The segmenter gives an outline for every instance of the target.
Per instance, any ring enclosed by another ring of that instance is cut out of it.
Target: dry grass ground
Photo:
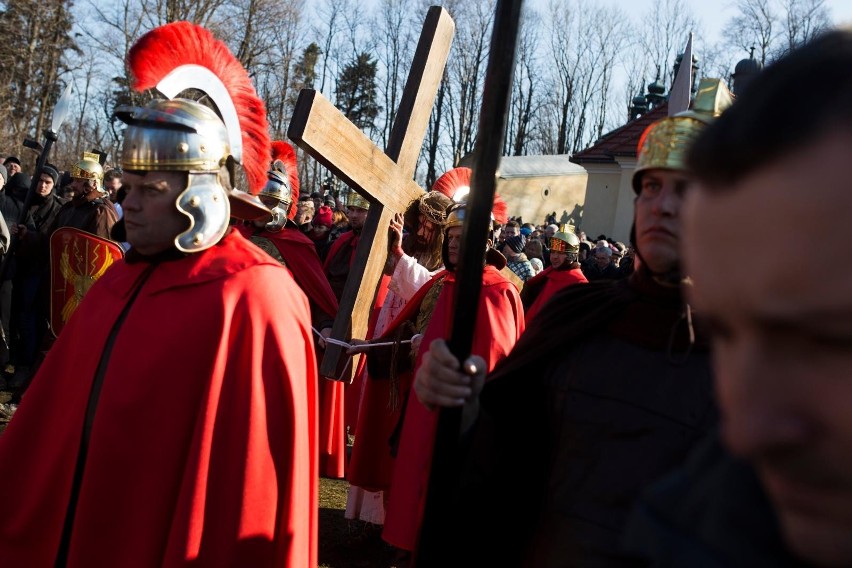
[[[319,568],[391,568],[396,567],[394,550],[380,539],[379,527],[359,521],[345,519],[344,514],[348,485],[346,481],[320,478],[319,539]]]

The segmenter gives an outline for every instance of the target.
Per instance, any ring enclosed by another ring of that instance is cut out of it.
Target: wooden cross
[[[454,35],[455,25],[448,12],[439,6],[432,6],[428,11],[387,147],[384,152],[317,91],[304,88],[300,93],[288,131],[289,138],[371,203],[339,305],[339,310],[332,328],[332,339],[365,338],[370,313],[387,255],[388,226],[395,213],[403,213],[411,201],[422,195],[424,190],[413,180],[418,158]],[[320,368],[320,376],[335,377],[340,359],[345,354],[342,347],[328,343]]]

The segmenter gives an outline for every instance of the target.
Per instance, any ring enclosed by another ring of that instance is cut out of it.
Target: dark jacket
[[[684,466],[655,484],[638,501],[623,536],[623,549],[643,558],[651,568],[791,568],[805,566],[787,551],[780,534],[778,520],[753,471],[747,464],[734,458],[721,447],[717,438],[713,437],[695,451]]]
[[[717,423],[708,348],[704,340],[690,345],[679,289],[660,286],[642,271],[628,281],[604,282],[568,287],[551,297],[548,310],[535,317],[509,356],[496,367],[481,393],[479,419],[471,433],[459,496],[458,514],[448,526],[451,532],[463,535],[464,565],[613,567],[642,565],[617,550],[621,533],[634,502],[645,488],[683,462],[691,449],[713,431]]]

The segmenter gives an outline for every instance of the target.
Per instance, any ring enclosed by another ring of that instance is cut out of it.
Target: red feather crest
[[[435,181],[432,188],[433,191],[438,191],[448,197],[457,201],[466,199],[470,188],[472,174],[472,170],[467,167],[457,167],[446,172]],[[508,222],[508,206],[501,196],[495,192],[492,210],[492,216],[494,220],[502,225]],[[460,198],[455,198],[458,191]],[[459,192],[460,189],[464,191]]]
[[[272,142],[272,159],[273,165],[277,160],[283,163],[290,183],[292,203],[290,214],[288,216],[291,220],[295,217],[296,211],[296,207],[299,197],[300,184],[297,167],[297,158],[296,153],[292,145],[285,141],[276,140]]]
[[[184,21],[171,23],[154,29],[141,37],[129,51],[127,62],[134,79],[133,87],[139,92],[154,87],[178,66],[192,64],[205,67],[218,76],[227,88],[238,114],[243,146],[242,165],[250,186],[250,193],[255,194],[264,186],[269,165],[270,141],[265,105],[258,96],[247,72],[222,41],[218,40],[205,28]],[[204,91],[203,85],[198,85],[198,89]]]

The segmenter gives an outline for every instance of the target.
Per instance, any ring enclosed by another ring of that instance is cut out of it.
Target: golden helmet
[[[686,156],[692,143],[705,126],[733,103],[733,95],[721,79],[702,78],[700,82],[697,95],[690,110],[656,121],[646,128],[639,141],[637,151],[637,164],[632,177],[633,190],[638,194],[641,187],[641,172],[650,169],[662,169],[686,171]]]
[[[356,191],[354,190],[350,190],[348,196],[347,203],[347,207],[354,207],[363,209],[368,210],[370,207],[370,202]]]
[[[95,182],[96,190],[102,191],[102,182],[104,175],[104,170],[99,162],[98,155],[93,153],[84,153],[83,158],[72,166],[70,170],[70,176],[75,179],[91,180]]]
[[[569,232],[556,232],[550,240],[550,252],[575,253],[579,252],[580,239],[573,232]]]

